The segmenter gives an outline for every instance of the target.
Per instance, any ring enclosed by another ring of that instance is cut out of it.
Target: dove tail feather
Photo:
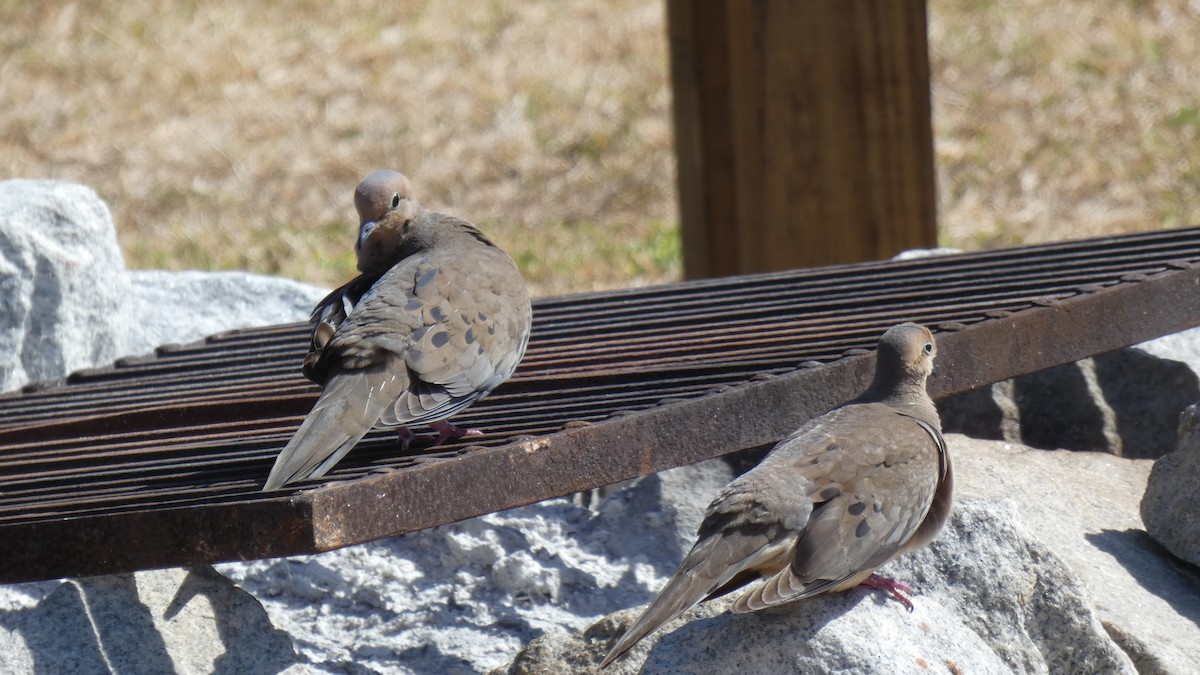
[[[322,476],[350,451],[376,423],[385,409],[395,398],[397,392],[406,386],[408,379],[404,373],[389,372],[382,369],[369,372],[340,372],[332,377],[315,405],[276,460],[263,489],[267,491],[276,490],[289,483],[307,478]]]
[[[604,667],[618,658],[643,638],[701,601],[727,593],[759,577],[753,571],[777,559],[789,546],[755,536],[741,537],[733,535],[725,537],[711,537],[700,540],[686,556],[679,569],[645,611],[612,647],[600,666]]]
[[[819,595],[828,591],[844,590],[858,585],[872,571],[858,572],[835,580],[820,580],[807,584],[797,576],[789,566],[781,570],[761,584],[749,590],[740,597],[731,608],[732,613],[747,613],[790,602]]]
[[[681,572],[672,577],[668,583],[645,611],[614,645],[598,667],[603,668],[617,659],[644,637],[693,606],[708,595],[714,588],[721,585],[713,579],[699,577],[694,573],[685,573]]]
[[[346,454],[368,431],[352,436],[344,433],[338,424],[330,422],[331,413],[328,408],[323,411],[328,414],[310,414],[276,460],[263,489],[267,491],[277,490],[287,484],[304,478],[321,476],[338,460]]]

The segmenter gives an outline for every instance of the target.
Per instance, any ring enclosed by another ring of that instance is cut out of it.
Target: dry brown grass
[[[0,174],[78,181],[92,186],[109,202],[131,267],[242,268],[332,285],[352,274],[350,190],[362,173],[387,166],[408,172],[426,206],[465,216],[483,227],[517,259],[538,293],[651,283],[677,277],[680,270],[663,6],[636,0],[486,3],[448,1],[253,3],[80,2],[54,5],[0,0]],[[1050,0],[960,3],[932,0],[930,10],[943,244],[971,248],[1199,222],[1200,7],[1195,0],[1108,3]]]
[[[1185,0],[1094,2],[1087,0],[1020,0],[961,2],[932,0],[930,28],[939,188],[939,217],[944,243],[968,249],[1200,224],[1200,2]]]
[[[330,286],[353,272],[350,192],[361,175],[376,168],[394,167],[410,174],[423,204],[473,219],[519,260],[540,292],[662,280],[678,274],[672,159],[662,6],[633,0],[520,3],[426,2],[183,3],[83,2],[50,7],[7,0],[0,16],[0,171],[7,175],[57,178],[90,184],[109,202],[129,264],[139,267],[241,268],[278,273]]]

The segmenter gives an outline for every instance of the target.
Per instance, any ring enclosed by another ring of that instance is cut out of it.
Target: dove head
[[[913,397],[927,398],[925,391],[926,380],[933,370],[933,361],[936,355],[936,343],[931,332],[924,327],[914,323],[904,323],[888,329],[879,340],[875,375],[870,391],[880,398],[885,399],[899,397],[907,400]]]
[[[355,247],[359,271],[366,272],[389,268],[395,263],[415,221],[422,209],[412,197],[412,186],[403,174],[390,170],[382,170],[369,174],[357,187],[354,194],[354,203],[360,219],[359,232]]]

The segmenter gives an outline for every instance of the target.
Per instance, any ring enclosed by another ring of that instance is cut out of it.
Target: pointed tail
[[[385,409],[395,401],[408,382],[407,372],[394,373],[379,369],[370,371],[343,371],[333,375],[322,394],[295,434],[278,456],[263,489],[267,491],[276,490],[289,483],[311,477],[321,477],[353,448],[380,418]]]

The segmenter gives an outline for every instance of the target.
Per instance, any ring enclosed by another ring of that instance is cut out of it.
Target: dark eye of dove
[[[933,344],[930,342],[926,342],[923,347],[924,354],[933,354]]]
[[[394,193],[391,200],[391,209],[395,209],[399,206],[401,199],[400,193]]]

